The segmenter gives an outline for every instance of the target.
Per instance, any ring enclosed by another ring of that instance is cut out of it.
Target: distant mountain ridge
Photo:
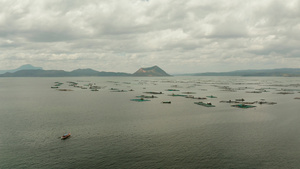
[[[101,72],[91,69],[77,69],[69,72],[62,70],[43,70],[42,68],[38,69],[28,69],[31,68],[30,65],[26,65],[19,67],[22,68],[26,68],[26,69],[15,71],[17,72],[7,72],[3,74],[0,74],[0,77],[66,77],[87,76],[171,76],[168,74],[163,70],[157,66],[155,66],[147,68],[141,68],[133,74],[120,72]],[[33,68],[37,68],[39,67],[35,67]]]
[[[154,67],[142,68],[141,68],[134,73],[133,72],[133,76],[171,76],[168,74],[163,70],[157,66],[152,66]]]
[[[0,71],[0,77],[65,77],[88,76],[140,76],[144,77],[167,76],[171,76],[163,70],[157,66],[150,67],[146,68],[140,68],[134,74],[119,72],[110,72],[98,71],[91,69],[77,69],[69,72],[62,70],[44,70],[40,67],[35,67],[29,64],[20,67],[16,69],[9,70],[5,70]],[[252,70],[241,70],[226,72],[210,72],[202,73],[182,74],[178,74],[181,76],[265,76],[300,77],[300,68],[281,68],[279,69],[274,69]],[[1,74],[4,71],[7,73]]]
[[[0,70],[0,74],[1,74],[8,72],[12,72],[10,73],[16,72],[22,70],[33,70],[42,69],[42,67],[37,67],[33,66],[30,64],[25,64],[27,65],[23,65],[16,69],[6,70]]]
[[[300,68],[282,68],[278,69],[271,69],[253,70],[241,70],[226,72],[210,72],[202,73],[186,74],[184,75],[193,76],[274,76],[293,77],[300,77]]]
[[[78,69],[68,72],[69,71],[59,70],[43,70],[42,68],[38,67],[32,67],[34,66],[27,64],[29,65],[24,65],[18,68],[18,70],[14,72],[7,72],[3,74],[0,74],[0,77],[68,77],[89,76],[171,76],[168,74],[163,70],[157,66],[155,66],[147,68],[141,68],[133,74],[126,73],[120,72],[106,72],[102,71],[100,72],[89,68],[85,69]]]
[[[91,69],[79,69],[69,72],[62,70],[42,70],[38,69],[40,70],[22,70],[12,73],[7,73],[0,75],[0,77],[69,77],[88,76],[130,76],[131,74],[119,72],[101,72]]]

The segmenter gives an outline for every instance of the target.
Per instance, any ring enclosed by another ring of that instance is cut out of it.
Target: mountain
[[[0,70],[0,77],[67,77],[90,76],[144,76],[148,77],[157,76],[171,76],[163,70],[157,66],[150,67],[146,68],[141,68],[132,74],[120,72],[107,72],[101,71],[101,72],[91,69],[77,69],[69,72],[62,70],[44,70],[40,67],[36,67],[29,64],[20,67],[16,69],[8,70]],[[208,72],[204,73],[184,74],[178,74],[181,76],[272,76],[295,77],[300,77],[300,68],[283,68],[279,69],[273,69],[251,70],[241,70],[226,72]]]
[[[0,70],[0,74],[1,74],[8,72],[12,72],[10,73],[16,72],[20,70],[33,70],[42,69],[42,67],[37,67],[33,66],[30,64],[25,64],[27,65],[23,65],[16,69],[6,70]]]
[[[13,73],[8,72],[3,74],[0,74],[0,77],[69,77],[88,76],[131,76],[131,74],[118,72],[101,72],[91,69],[79,69],[69,72],[62,70],[45,70],[38,69],[34,70],[20,70]]]
[[[157,66],[152,66],[154,67],[142,68],[141,68],[134,73],[133,72],[133,76],[171,76],[168,74],[163,70]]]
[[[39,69],[35,70],[20,70],[16,72],[13,73],[9,72],[5,73],[0,75],[0,77],[62,77],[67,76],[67,72],[66,72],[62,70],[42,70]]]
[[[76,69],[78,70],[74,70],[69,73],[71,77],[72,76],[98,76],[99,73],[101,73],[97,71],[92,69]]]
[[[128,73],[118,72],[103,72],[105,71],[100,72],[92,69],[76,69],[78,70],[74,70],[69,73],[69,76],[130,76],[132,75]]]
[[[240,70],[228,72],[209,72],[203,73],[187,74],[185,75],[194,76],[276,76],[295,77],[300,77],[300,68],[283,68],[279,69],[272,69],[254,70]]]

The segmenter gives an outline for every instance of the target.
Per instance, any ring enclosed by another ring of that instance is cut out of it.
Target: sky
[[[100,71],[108,71],[132,73],[141,67],[150,67],[156,65],[171,74],[185,73],[217,72],[250,69],[300,68],[300,0],[253,0],[249,1],[239,0],[83,0],[0,0],[0,70],[13,69],[25,64],[31,64],[48,70],[52,69],[69,71],[80,68],[90,68]]]

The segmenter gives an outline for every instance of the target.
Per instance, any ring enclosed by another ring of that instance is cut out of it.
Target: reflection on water
[[[106,77],[78,77],[74,78],[0,78],[0,168],[146,168],[293,168],[297,168],[300,164],[299,160],[300,155],[299,102],[295,97],[299,97],[300,82],[298,78],[242,77],[168,77],[160,78]],[[223,103],[219,101],[227,101],[237,99],[253,102],[254,108],[244,109],[231,107],[232,103]],[[136,99],[141,95],[156,96],[157,98],[145,98],[151,100],[146,102],[134,102],[129,100]],[[217,107],[206,107],[193,103],[200,101],[205,103],[210,102]],[[65,140],[60,140],[60,136],[67,132],[72,132],[72,137]],[[56,82],[62,82],[58,89],[67,89],[60,91],[50,86],[55,86]],[[274,102],[278,104],[259,104],[255,101]],[[98,86],[96,91],[91,91],[90,86]],[[66,82],[76,82],[78,87],[73,86]],[[277,94],[281,92],[291,92],[294,94]],[[171,104],[162,104],[163,101],[171,101]],[[189,95],[175,97],[171,95]],[[207,98],[200,100],[192,98]],[[212,95],[218,98],[207,97]]]

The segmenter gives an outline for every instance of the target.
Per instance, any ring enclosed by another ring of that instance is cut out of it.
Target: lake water
[[[0,78],[0,168],[6,169],[11,168],[144,168],[254,168],[300,168],[300,99],[293,99],[300,96],[300,78],[270,77],[164,77],[160,78],[116,77],[74,77],[72,78]],[[262,104],[254,104],[255,108],[243,109],[233,107],[228,103],[219,103],[223,100],[233,100],[242,98],[249,102],[256,101],[278,102],[274,105]],[[129,100],[150,91],[164,92],[147,102],[135,102]],[[78,82],[80,86],[90,83],[103,87],[98,91],[92,91],[88,89],[75,88],[68,85],[67,81]],[[218,97],[204,100],[168,96],[172,94],[183,94],[183,92],[195,92],[194,96],[203,97],[213,95]],[[64,83],[60,88],[74,91],[60,91],[51,88],[56,81]],[[210,102],[217,107],[206,107],[194,104],[197,101]],[[72,136],[64,141],[58,138],[67,132],[71,132]],[[129,92],[112,92],[111,88],[117,88]],[[249,93],[262,88],[267,91],[260,93]],[[291,92],[294,94],[276,94],[279,92]],[[171,104],[162,104],[161,101],[171,101]],[[177,89],[181,91],[164,91],[167,89]],[[228,86],[236,92],[228,91]]]

